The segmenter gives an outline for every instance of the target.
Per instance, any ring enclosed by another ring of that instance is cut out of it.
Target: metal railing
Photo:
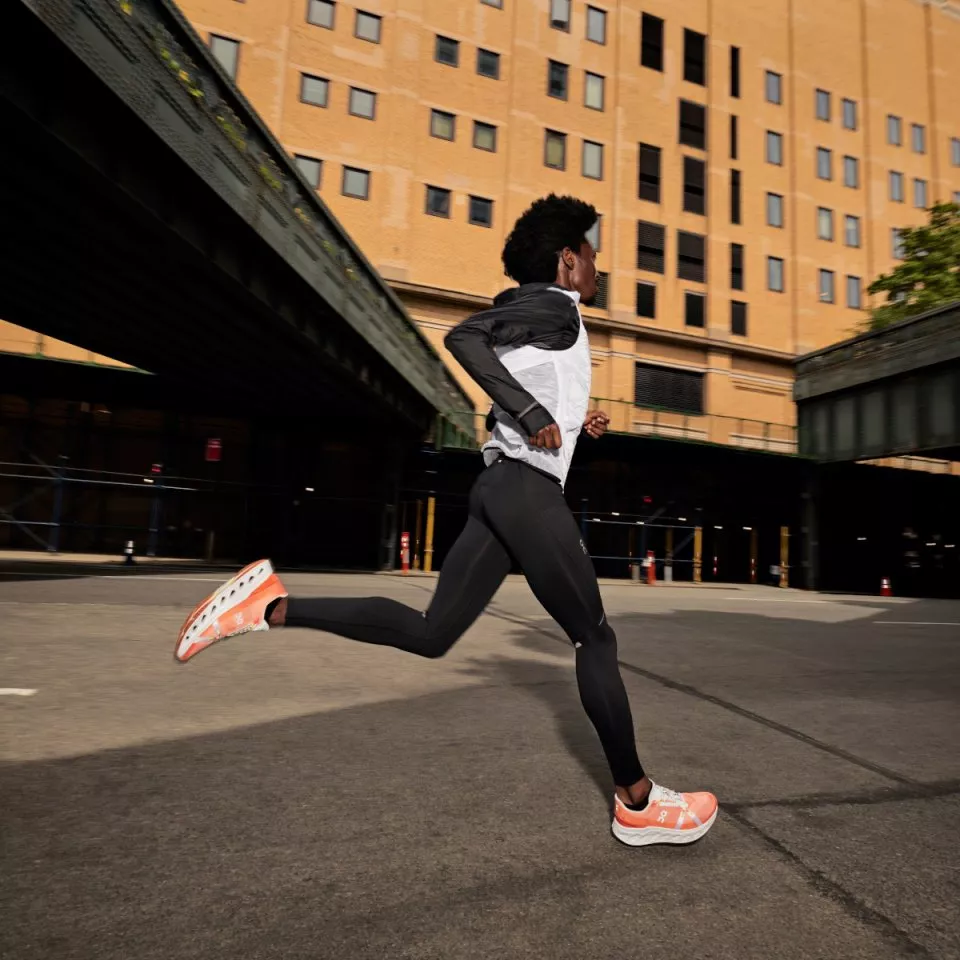
[[[789,455],[797,455],[797,427],[793,425],[709,413],[701,414],[687,413],[659,408],[639,406],[629,401],[592,398],[590,404],[605,411],[610,417],[609,431],[615,433],[722,445]],[[473,413],[472,417],[473,431],[453,429],[449,424],[438,428],[437,446],[449,448],[475,448],[490,438],[485,426],[486,414]]]

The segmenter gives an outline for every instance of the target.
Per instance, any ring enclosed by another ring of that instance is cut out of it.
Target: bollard
[[[128,540],[124,551],[125,557],[125,565],[135,565],[134,550],[134,540]]]
[[[400,539],[401,570],[404,575],[409,575],[410,569],[410,536],[409,532],[402,532]]]
[[[647,569],[647,581],[648,585],[656,585],[656,564],[654,551],[651,550],[647,552],[647,557],[644,562]]]
[[[881,586],[880,595],[884,597],[888,597],[892,596],[891,580],[887,577],[883,577],[881,581]]]

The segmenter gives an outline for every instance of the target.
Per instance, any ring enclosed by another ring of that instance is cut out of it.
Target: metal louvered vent
[[[663,408],[691,414],[703,414],[703,393],[704,377],[702,373],[681,370],[637,362],[635,374],[635,406]]]

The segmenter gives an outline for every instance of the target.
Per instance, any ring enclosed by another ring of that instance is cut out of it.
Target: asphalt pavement
[[[511,579],[451,654],[434,662],[301,629],[252,634],[219,644],[183,667],[172,660],[173,641],[182,618],[219,576],[203,569],[126,573],[39,567],[17,573],[1,570],[0,797],[2,828],[0,955],[18,960],[247,960],[531,958],[674,960],[960,958],[960,602],[824,596],[770,588],[672,589],[625,583],[602,588],[634,714],[641,756],[652,777],[675,789],[712,789],[721,800],[720,818],[708,837],[688,848],[626,848],[609,836],[611,786],[594,733],[579,705],[570,646],[521,581]],[[435,584],[426,578],[292,574],[288,585],[300,595],[387,595],[423,608]]]

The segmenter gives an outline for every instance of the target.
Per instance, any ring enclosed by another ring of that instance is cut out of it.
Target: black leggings
[[[289,599],[285,623],[290,627],[308,627],[369,643],[387,645],[432,659],[444,655],[479,616],[511,569],[511,560],[516,559],[537,599],[570,637],[576,649],[576,674],[582,703],[599,736],[616,785],[629,786],[645,776],[636,752],[632,715],[618,666],[616,636],[607,623],[592,562],[587,554],[575,520],[557,483],[520,462],[501,460],[484,470],[471,490],[467,524],[444,561],[437,588],[425,614],[388,598],[340,599]]]

